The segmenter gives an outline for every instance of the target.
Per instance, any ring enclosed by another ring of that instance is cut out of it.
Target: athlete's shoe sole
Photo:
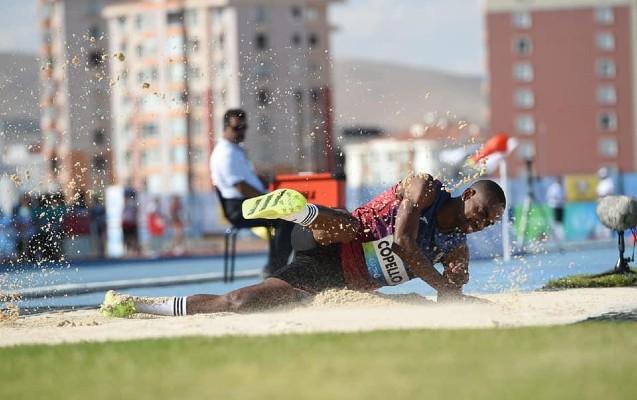
[[[100,311],[104,316],[125,318],[130,316],[136,312],[134,301],[131,296],[120,294],[110,289],[106,294],[103,302],[100,307]]]
[[[276,219],[296,213],[302,210],[308,202],[301,193],[291,189],[278,189],[267,194],[245,200],[242,204],[242,211],[244,219],[256,219],[260,218],[269,219]]]

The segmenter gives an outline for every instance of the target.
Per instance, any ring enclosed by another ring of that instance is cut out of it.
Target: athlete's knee
[[[223,300],[226,304],[226,308],[231,312],[239,312],[247,310],[251,301],[250,300],[250,295],[242,292],[242,290],[236,290],[226,294],[222,296]]]

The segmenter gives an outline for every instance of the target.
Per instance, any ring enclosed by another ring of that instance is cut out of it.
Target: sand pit
[[[129,319],[104,318],[95,310],[56,312],[20,317],[16,320],[0,322],[0,346],[41,343],[52,344],[69,342],[102,341],[201,335],[210,336],[241,335],[264,335],[294,333],[367,331],[383,329],[439,328],[487,328],[568,324],[611,312],[637,311],[637,288],[603,288],[597,289],[577,289],[562,291],[481,295],[493,304],[439,304],[416,295],[394,296],[383,296],[345,291],[332,291],[317,297],[311,304],[290,309],[243,315],[228,313],[182,317],[155,317],[141,314]]]

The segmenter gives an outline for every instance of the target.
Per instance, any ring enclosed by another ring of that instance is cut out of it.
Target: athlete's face
[[[464,211],[459,226],[460,230],[465,233],[471,233],[480,231],[500,220],[503,214],[504,210],[502,206],[496,199],[492,199],[488,194],[479,192],[471,187],[463,192],[462,197],[464,204]]]

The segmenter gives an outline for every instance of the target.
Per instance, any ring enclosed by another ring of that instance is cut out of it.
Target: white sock
[[[318,208],[315,204],[307,203],[302,210],[296,213],[281,217],[281,219],[287,220],[298,224],[303,226],[307,226],[311,224],[315,220],[319,213]]]
[[[187,315],[187,310],[186,306],[187,302],[187,296],[181,297],[139,297],[135,296],[133,298],[137,312],[157,315],[170,316],[183,316]]]

